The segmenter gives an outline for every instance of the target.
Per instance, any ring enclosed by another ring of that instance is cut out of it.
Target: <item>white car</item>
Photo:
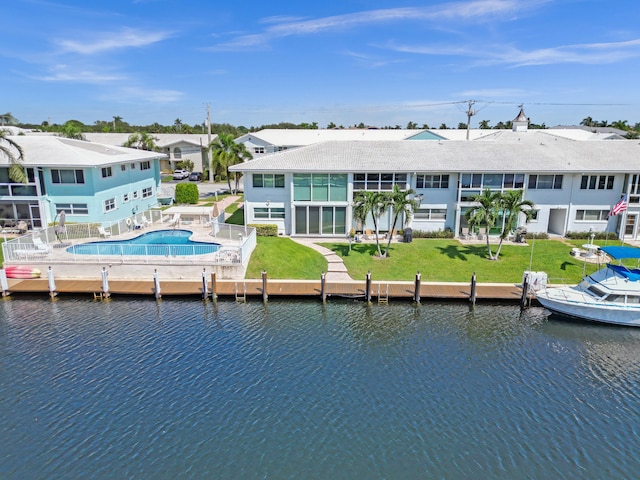
[[[173,175],[173,179],[176,180],[181,180],[189,177],[189,172],[186,170],[180,169],[178,169],[174,171]]]

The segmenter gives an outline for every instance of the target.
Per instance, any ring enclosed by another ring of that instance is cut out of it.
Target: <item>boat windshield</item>
[[[592,285],[587,288],[587,291],[593,295],[598,298],[602,298],[606,293],[598,288],[594,285]]]
[[[611,294],[607,296],[606,301],[610,302],[619,303],[625,303],[625,295],[613,294]]]

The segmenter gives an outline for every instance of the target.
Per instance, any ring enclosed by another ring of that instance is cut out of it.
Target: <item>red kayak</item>
[[[38,278],[41,276],[41,272],[39,269],[27,266],[8,266],[4,268],[7,278],[16,278],[23,279]]]

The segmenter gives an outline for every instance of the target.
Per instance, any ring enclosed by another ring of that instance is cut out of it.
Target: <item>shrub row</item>
[[[248,226],[256,229],[257,236],[269,237],[267,236],[278,237],[278,229],[277,225],[273,224],[249,224]]]
[[[617,238],[617,234],[614,232],[574,232],[568,231],[565,235],[566,238],[573,239],[590,239],[593,234],[595,239],[600,240],[608,240]]]

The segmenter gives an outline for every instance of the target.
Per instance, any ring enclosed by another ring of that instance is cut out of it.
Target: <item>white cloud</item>
[[[640,56],[640,38],[627,41],[602,43],[578,44],[538,49],[528,51],[513,47],[501,45],[424,45],[420,46],[410,45],[387,44],[384,48],[397,52],[437,56],[453,56],[471,58],[475,59],[473,66],[505,65],[515,67],[531,65],[542,65],[571,63],[590,64],[608,64]]]
[[[64,51],[82,54],[93,54],[111,50],[135,47],[142,47],[162,41],[172,36],[169,32],[148,32],[125,28],[118,32],[103,32],[91,39],[75,40],[57,40],[56,43],[63,48]]]
[[[308,35],[333,30],[343,30],[363,26],[402,21],[430,21],[434,22],[448,20],[481,22],[489,18],[494,19],[498,17],[512,17],[523,11],[549,2],[551,0],[473,0],[464,2],[450,2],[434,6],[397,8],[373,10],[313,19],[301,19],[286,17],[269,17],[262,22],[274,25],[266,28],[263,32],[249,35],[242,35],[217,45],[212,49],[219,50],[231,50],[257,46],[265,44],[273,39],[296,35]]]
[[[49,75],[39,76],[32,76],[30,77],[41,81],[50,82],[88,83],[91,84],[104,84],[123,80],[127,77],[120,75],[86,69],[75,69],[63,64],[59,64],[52,67],[52,71]]]
[[[184,96],[184,92],[175,90],[161,89],[151,89],[132,86],[119,88],[112,92],[102,94],[100,97],[103,100],[121,103],[127,103],[134,102],[139,103],[143,102],[154,103],[173,103],[181,100]]]

